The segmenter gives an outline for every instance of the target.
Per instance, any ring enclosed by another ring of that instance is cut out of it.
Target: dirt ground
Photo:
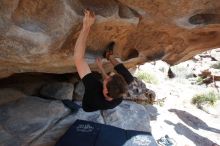
[[[214,143],[220,144],[220,100],[212,107],[207,107],[208,111],[201,110],[191,103],[192,97],[198,94],[203,93],[209,91],[214,91],[219,94],[220,87],[215,87],[211,85],[202,85],[194,84],[196,79],[191,78],[190,75],[192,75],[195,70],[193,67],[198,67],[198,62],[189,61],[176,66],[172,67],[173,71],[176,75],[172,80],[167,77],[167,70],[168,66],[161,61],[152,63],[147,63],[139,67],[139,71],[152,72],[157,79],[159,83],[153,84],[146,83],[147,87],[155,91],[158,99],[162,101],[161,104],[155,104],[154,107],[157,110],[151,113],[152,117],[151,125],[152,133],[156,140],[167,135],[175,141],[177,146],[210,146]],[[201,64],[206,64],[207,66],[207,59],[206,62]],[[219,82],[216,83],[219,85]],[[201,69],[203,66],[201,65]]]

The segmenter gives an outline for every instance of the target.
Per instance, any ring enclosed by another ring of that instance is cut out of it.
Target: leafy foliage
[[[143,80],[148,83],[154,84],[158,84],[158,80],[154,75],[147,72],[141,71],[137,72],[135,75],[138,79]]]
[[[201,77],[197,77],[196,82],[198,84],[202,84],[203,82],[203,78]]]

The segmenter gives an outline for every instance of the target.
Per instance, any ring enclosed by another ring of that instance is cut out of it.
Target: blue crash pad
[[[77,120],[70,128],[61,138],[57,143],[56,146],[157,146],[157,145],[154,139],[151,134],[151,133],[139,131],[130,130],[126,130],[112,126],[81,120]]]

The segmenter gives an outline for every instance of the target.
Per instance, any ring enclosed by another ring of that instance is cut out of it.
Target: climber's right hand
[[[86,9],[84,11],[83,28],[86,29],[90,28],[94,23],[95,21],[95,13],[93,11]]]

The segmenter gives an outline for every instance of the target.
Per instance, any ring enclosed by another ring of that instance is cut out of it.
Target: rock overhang
[[[82,0],[51,0],[47,1],[39,0],[19,0],[13,1],[1,0],[0,5],[0,48],[1,52],[0,59],[0,76],[3,77],[14,73],[27,72],[66,73],[75,71],[73,61],[73,48],[81,27],[83,15],[83,9],[88,8],[94,11],[97,16],[95,25],[92,28],[87,43],[87,59],[93,69],[97,69],[94,63],[95,56],[101,56],[103,49],[109,42],[113,41],[117,42],[113,53],[122,58],[128,68],[148,61],[163,60],[172,65],[185,61],[197,54],[210,49],[220,47],[220,1],[216,0],[198,0],[186,1],[182,0],[166,1],[157,0],[153,1],[143,1],[137,0],[133,1],[123,0],[111,0],[107,1],[97,0],[90,1]],[[106,62],[106,69],[110,70],[110,65]]]

